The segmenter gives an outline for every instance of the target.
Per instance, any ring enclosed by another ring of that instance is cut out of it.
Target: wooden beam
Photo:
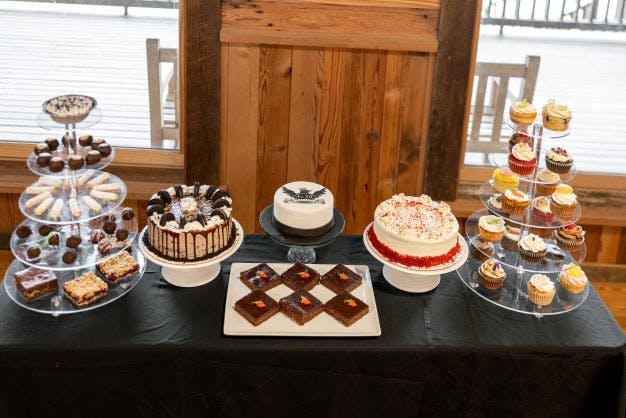
[[[451,200],[455,198],[460,166],[463,159],[464,146],[466,139],[467,123],[473,78],[473,71],[480,18],[481,0],[469,0],[462,2],[451,0],[442,0],[439,22],[438,48],[431,108],[431,112],[425,174],[424,191],[435,199]]]
[[[220,147],[219,125],[220,117],[219,77],[220,69],[220,46],[219,33],[221,17],[219,0],[181,0],[180,5],[180,62],[181,144],[184,148],[186,183],[192,183],[196,181],[209,184],[218,184],[219,178],[220,157],[219,153]]]

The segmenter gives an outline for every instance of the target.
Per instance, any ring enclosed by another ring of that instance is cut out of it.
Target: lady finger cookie
[[[85,205],[95,212],[99,212],[102,210],[102,206],[99,203],[89,196],[83,196],[82,199]]]
[[[26,208],[30,208],[40,204],[49,198],[53,198],[50,192],[45,192],[43,193],[38,195],[34,197],[29,199],[25,202],[25,206]]]
[[[48,208],[54,203],[55,199],[51,196],[47,198],[36,207],[34,211],[35,215],[40,216],[47,211]]]
[[[90,191],[90,196],[97,199],[104,199],[110,201],[114,201],[118,199],[118,194],[97,190],[92,189],[91,193]]]

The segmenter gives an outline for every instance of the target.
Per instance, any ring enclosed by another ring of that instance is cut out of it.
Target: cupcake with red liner
[[[479,261],[484,261],[488,259],[495,252],[495,248],[493,243],[486,240],[482,236],[477,236],[471,241],[470,252],[473,258]]]
[[[520,132],[515,132],[511,137],[509,141],[509,152],[512,152],[512,148],[519,143],[526,143],[532,148],[534,140],[525,132],[518,131]]]
[[[498,216],[492,215],[484,215],[479,218],[478,226],[480,235],[482,237],[486,240],[492,242],[497,242],[501,240],[504,234],[504,226],[505,226],[503,218]]]
[[[518,245],[518,249],[521,256],[523,260],[533,263],[540,263],[543,259],[547,251],[547,247],[543,239],[538,236],[534,234],[529,234],[520,239]]]
[[[530,197],[526,194],[520,191],[516,188],[512,188],[514,189],[509,189],[502,193],[502,206],[505,212],[512,214],[518,215],[523,213],[528,207],[530,203]]]
[[[558,276],[559,282],[564,289],[568,292],[572,294],[578,294],[582,292],[586,287],[588,283],[588,279],[582,268],[574,263],[569,263],[564,266]]]
[[[519,143],[513,147],[508,159],[509,168],[515,173],[521,175],[528,175],[532,173],[535,167],[537,162],[535,154],[529,145],[524,143]]]
[[[545,160],[547,169],[555,173],[564,174],[569,173],[573,165],[573,160],[571,156],[568,151],[560,147],[552,148],[546,153]]]
[[[562,249],[571,252],[579,251],[585,240],[585,232],[581,226],[577,225],[573,222],[567,222],[554,232],[554,238],[558,246]]]
[[[542,195],[549,196],[556,191],[556,187],[562,182],[559,175],[547,169],[541,169],[537,174],[536,179],[541,182],[536,184],[536,191],[538,195]]]
[[[521,236],[521,232],[520,228],[513,227],[509,225],[505,225],[505,230],[504,235],[501,241],[501,244],[504,249],[509,251],[516,252],[518,251],[518,244]]]
[[[495,290],[501,288],[506,277],[506,274],[502,267],[500,263],[495,261],[494,259],[488,259],[479,267],[478,274],[480,284],[486,288],[491,290]]]
[[[551,209],[561,218],[568,218],[572,216],[577,206],[578,206],[577,197],[573,192],[571,186],[564,184],[557,185],[557,187],[555,192],[551,195]]]
[[[551,210],[551,204],[550,199],[546,196],[539,196],[533,199],[532,210],[532,216],[534,221],[540,224],[545,225],[550,225],[553,220],[555,215]]]
[[[531,302],[539,306],[547,306],[551,304],[556,292],[556,288],[553,282],[546,275],[540,274],[535,274],[531,276],[527,285],[528,297]]]
[[[533,123],[537,115],[537,111],[535,107],[525,99],[524,100],[512,103],[509,109],[509,114],[512,122],[522,125],[529,125]]]

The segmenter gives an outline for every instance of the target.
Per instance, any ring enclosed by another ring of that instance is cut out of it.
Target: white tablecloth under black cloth
[[[542,320],[501,310],[470,293],[454,273],[445,274],[436,290],[424,295],[405,294],[387,285],[381,275],[381,265],[366,252],[360,236],[344,236],[318,252],[319,263],[367,264],[371,268],[383,336],[375,338],[255,338],[227,337],[222,334],[225,298],[230,262],[285,262],[286,250],[262,235],[249,235],[240,250],[223,265],[220,278],[199,288],[175,288],[164,281],[156,265],[150,263],[140,284],[121,300],[91,312],[55,318],[27,311],[10,301],[3,291],[0,296],[0,417],[239,417],[436,417],[440,416],[497,417],[624,417],[625,336],[593,288],[587,301],[574,312]]]

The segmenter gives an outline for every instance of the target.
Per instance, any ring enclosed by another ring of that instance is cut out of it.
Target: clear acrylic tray
[[[60,144],[58,149],[49,153],[54,157],[59,157],[63,159],[65,163],[65,168],[60,173],[52,173],[47,166],[40,166],[37,162],[37,156],[33,151],[27,158],[27,165],[31,172],[41,176],[66,176],[68,171],[74,171],[69,168],[68,164],[69,156],[73,154],[81,155],[85,159],[88,152],[92,150],[91,146],[87,147],[83,147],[77,144],[75,152]],[[82,169],[76,171],[79,173],[84,172],[89,169],[98,170],[102,170],[111,164],[111,163],[115,157],[115,148],[111,146],[111,154],[106,157],[102,157],[100,162],[93,164],[87,164],[86,161]]]
[[[563,131],[555,131],[548,129],[543,126],[542,114],[539,112],[533,124],[520,124],[512,121],[507,111],[505,118],[505,123],[512,129],[517,132],[521,132],[529,134],[533,134],[533,130],[537,130],[534,132],[540,132],[541,128],[543,128],[543,132],[539,137],[546,139],[557,139],[567,137],[571,132],[569,125],[567,130]]]
[[[508,159],[510,154],[508,146],[495,152],[489,153],[488,158],[493,166],[502,169],[509,169]],[[564,174],[559,174],[562,183],[566,183],[574,177],[577,172],[575,163],[573,164],[569,172]],[[535,171],[528,175],[522,175],[514,173],[519,179],[525,182],[541,183],[545,184],[546,183],[535,178]],[[550,149],[542,148],[537,164],[536,172],[546,168],[545,159],[545,153]]]

